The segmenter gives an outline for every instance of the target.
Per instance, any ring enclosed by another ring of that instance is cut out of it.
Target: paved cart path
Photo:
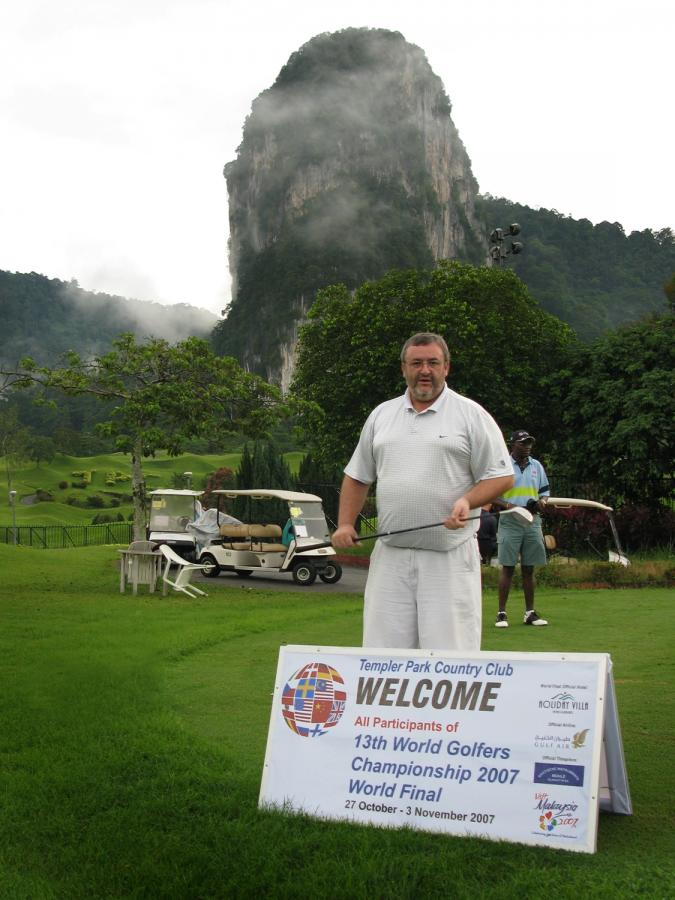
[[[243,589],[259,590],[271,590],[301,592],[338,593],[353,593],[363,595],[366,580],[368,571],[367,567],[343,565],[343,572],[341,580],[335,584],[326,584],[318,577],[312,586],[300,586],[295,583],[290,573],[264,572],[254,572],[250,577],[242,577],[233,573],[223,572],[216,578],[208,578],[197,572],[193,574],[192,581],[205,584],[208,592],[208,584],[215,588],[219,585],[230,587],[239,586]]]

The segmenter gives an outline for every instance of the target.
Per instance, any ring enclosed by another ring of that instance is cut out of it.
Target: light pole
[[[16,516],[16,496],[17,492],[16,490],[10,489],[8,493],[9,495],[9,503],[11,507],[12,511],[13,544],[16,545],[17,543]]]
[[[183,473],[183,477],[185,481],[185,484],[187,489],[191,489],[192,475],[193,474],[191,471],[187,471]]]
[[[505,238],[504,229],[500,228],[495,228],[490,235],[490,241],[492,245],[490,248],[490,255],[493,265],[501,266],[509,254],[515,255],[523,251],[523,243],[516,241],[512,241],[509,249],[505,251],[503,245]],[[512,223],[507,230],[507,234],[511,236],[517,236],[521,230],[519,223]]]

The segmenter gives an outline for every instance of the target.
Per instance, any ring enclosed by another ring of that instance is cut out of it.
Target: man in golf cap
[[[451,365],[446,340],[434,333],[418,333],[405,342],[401,354],[401,370],[407,384],[406,394],[378,405],[368,417],[355,450],[344,472],[337,528],[332,539],[335,548],[353,547],[358,537],[354,525],[372,483],[377,481],[378,530],[411,529],[406,533],[379,538],[371,556],[364,605],[363,646],[382,648],[480,650],[481,624],[481,588],[480,563],[476,534],[479,516],[468,514],[503,494],[514,482],[506,444],[494,420],[480,405],[448,389],[445,381]],[[443,526],[420,530],[418,526],[443,521]]]
[[[531,456],[534,439],[525,429],[519,429],[510,434],[509,445],[514,476],[514,484],[495,501],[495,506],[505,509],[524,507],[534,515],[533,524],[527,525],[516,516],[500,516],[498,531],[498,561],[501,566],[498,589],[499,607],[495,625],[501,628],[508,627],[506,607],[515,567],[520,557],[525,606],[524,625],[545,626],[549,623],[537,614],[534,608],[535,580],[534,571],[535,565],[545,565],[547,560],[540,516],[542,505],[550,494],[548,480],[542,464]]]

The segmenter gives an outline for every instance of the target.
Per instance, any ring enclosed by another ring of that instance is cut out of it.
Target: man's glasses
[[[432,370],[440,369],[444,364],[444,360],[434,359],[422,360],[418,359],[415,359],[405,362],[405,365],[415,370],[419,370],[426,366]]]

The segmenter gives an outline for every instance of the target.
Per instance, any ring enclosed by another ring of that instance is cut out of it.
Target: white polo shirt
[[[512,475],[510,456],[496,422],[479,404],[452,391],[446,386],[434,403],[422,412],[417,412],[411,404],[408,390],[403,396],[382,403],[371,412],[362,430],[358,444],[344,472],[352,478],[368,485],[377,481],[378,531],[394,530],[443,521],[450,513],[454,503],[480,480]],[[447,551],[472,538],[479,525],[478,519],[459,530],[451,531],[442,527],[382,538],[390,546]]]

